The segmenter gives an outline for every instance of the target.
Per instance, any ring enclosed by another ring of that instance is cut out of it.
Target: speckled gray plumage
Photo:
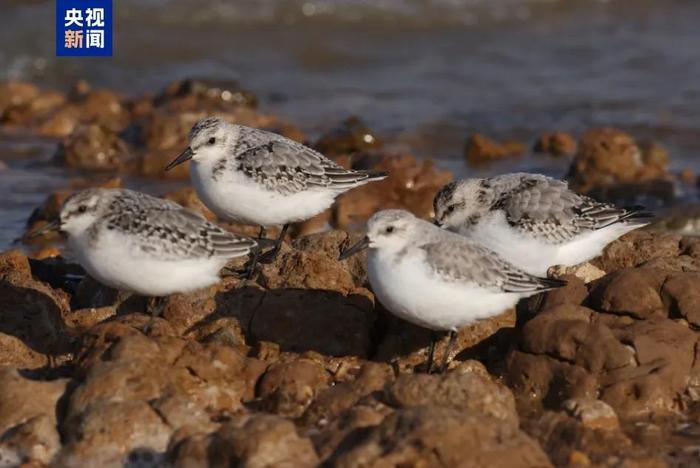
[[[123,234],[132,247],[139,250],[143,254],[152,256],[162,260],[178,260],[216,257],[221,258],[232,258],[248,254],[257,245],[254,240],[234,235],[174,202],[150,196],[139,192],[123,189],[95,189],[77,193],[74,197],[93,197],[97,193],[100,198],[99,203],[93,207],[98,218],[88,229],[88,234],[91,244],[97,244],[100,237],[108,231]]]
[[[229,131],[238,133],[234,142],[229,148],[226,156],[214,165],[212,171],[212,178],[216,180],[222,177],[226,171],[238,171],[267,189],[284,194],[291,194],[318,187],[327,188],[340,191],[345,191],[368,182],[385,178],[387,174],[383,172],[345,169],[309,147],[274,133],[238,125],[229,125]]]
[[[474,284],[487,289],[499,290],[503,292],[529,292],[549,289],[563,285],[561,281],[538,277],[530,275],[512,265],[490,250],[461,236],[444,231],[445,236],[433,242],[423,243],[418,247],[426,252],[425,260],[430,269],[444,281],[453,281],[468,284]]]
[[[619,222],[629,222],[634,223],[637,218],[647,218],[648,214],[637,208],[627,209],[617,207],[611,204],[598,202],[589,197],[577,194],[571,190],[566,182],[537,174],[515,173],[479,180],[479,188],[476,192],[476,200],[472,200],[476,208],[483,206],[484,210],[474,209],[475,214],[467,219],[467,223],[477,224],[481,217],[493,211],[502,211],[505,215],[507,222],[515,229],[527,235],[551,244],[558,244],[566,242],[587,231],[595,231]],[[463,181],[457,181],[447,186],[436,196],[435,203],[448,203]]]

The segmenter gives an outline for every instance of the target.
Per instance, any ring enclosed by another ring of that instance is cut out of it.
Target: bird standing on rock
[[[276,225],[284,226],[270,256],[276,256],[290,223],[304,221],[322,212],[332,204],[337,196],[351,189],[373,181],[383,180],[388,174],[384,172],[346,169],[306,146],[277,134],[244,126],[231,124],[218,118],[207,118],[195,123],[189,134],[189,146],[165,168],[168,170],[191,159],[190,174],[195,190],[206,206],[222,219],[260,226],[260,237],[265,237],[265,226]]]
[[[533,275],[546,276],[549,267],[556,265],[573,266],[591,259],[600,254],[606,245],[628,232],[647,225],[651,214],[638,207],[623,209],[610,204],[602,203],[572,191],[566,182],[538,174],[515,173],[482,179],[467,179],[453,182],[443,187],[434,199],[435,223],[439,226],[471,238],[489,248],[514,265]]]
[[[259,247],[255,240],[234,235],[174,202],[125,189],[88,189],[71,195],[64,203],[58,220],[26,236],[34,237],[51,230],[60,230],[67,233],[68,244],[78,261],[93,278],[110,287],[150,297],[159,298],[175,293],[189,292],[207,287],[219,281],[219,271],[232,258],[247,255]],[[151,310],[153,316],[146,328],[149,328],[163,304],[160,300]]]
[[[465,237],[441,229],[402,210],[384,210],[373,215],[367,223],[367,235],[359,242],[342,253],[342,260],[368,247],[368,278],[373,291],[379,300],[390,312],[409,322],[434,331],[449,331],[450,337],[441,368],[445,370],[458,328],[499,314],[516,304],[522,298],[565,285],[563,281],[532,276],[515,267],[485,247]],[[428,360],[428,373],[432,367],[435,339],[433,335]]]

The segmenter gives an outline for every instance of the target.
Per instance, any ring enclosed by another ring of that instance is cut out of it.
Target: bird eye
[[[451,206],[447,207],[447,213],[451,213],[454,212],[455,208],[455,206],[453,205],[449,205]]]
[[[392,226],[388,226],[385,230],[386,233],[392,233],[394,231],[394,227]]]
[[[87,210],[87,206],[85,205],[79,205],[78,210],[79,213],[85,213]]]
[[[210,145],[214,145],[216,143],[216,139],[215,137],[211,137],[210,139],[209,137],[208,144]]]

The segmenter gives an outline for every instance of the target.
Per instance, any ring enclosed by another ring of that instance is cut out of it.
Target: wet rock
[[[468,413],[480,413],[501,420],[505,423],[514,427],[518,426],[518,418],[512,393],[504,386],[495,382],[491,379],[478,374],[469,372],[464,373],[450,372],[442,376],[425,374],[411,375],[401,375],[385,390],[385,402],[391,406],[402,408],[422,407],[431,405],[453,407]]]
[[[432,216],[432,200],[437,191],[452,179],[451,172],[438,170],[430,160],[418,161],[414,156],[398,156],[386,158],[372,167],[377,170],[388,171],[390,175],[385,180],[368,184],[348,192],[341,197],[334,206],[333,211],[334,227],[346,230],[362,230],[365,222],[370,216],[381,209],[398,208],[406,209],[423,218],[428,218]]]
[[[9,110],[26,105],[39,96],[40,92],[39,88],[32,84],[26,82],[16,81],[6,81],[0,83],[0,121],[6,121],[5,115]]]
[[[324,368],[313,361],[301,359],[293,361],[272,365],[262,377],[258,385],[258,392],[260,400],[261,408],[268,412],[291,418],[300,417],[318,393],[328,386],[330,380]]]
[[[60,449],[59,435],[56,429],[57,422],[58,402],[65,392],[68,381],[64,379],[49,381],[34,381],[20,376],[16,369],[5,367],[0,370],[0,435],[0,453],[13,458],[19,462],[26,462],[31,460],[42,463],[49,463]]]
[[[575,190],[585,193],[590,192],[594,187],[653,180],[662,178],[667,174],[668,156],[663,149],[656,145],[651,145],[643,152],[631,136],[619,130],[611,128],[601,128],[587,131],[579,142],[577,154],[570,169],[570,177],[572,186]]]
[[[200,107],[207,107],[224,108],[236,106],[244,106],[255,107],[257,103],[257,98],[253,93],[242,88],[238,82],[231,80],[215,80],[204,78],[191,78],[173,82],[166,87],[159,96],[155,97],[154,104],[158,106],[167,105],[172,108],[187,108],[194,107],[195,102]]]
[[[81,96],[78,104],[82,122],[94,124],[113,132],[118,132],[125,129],[129,123],[130,117],[129,113],[123,105],[120,98],[112,91],[105,89],[101,89],[88,92]]]
[[[335,155],[350,154],[369,150],[379,148],[382,144],[373,131],[358,117],[350,117],[342,122],[338,126],[327,133],[321,136],[315,145],[316,149],[327,156]]]
[[[534,151],[540,153],[545,153],[554,156],[567,156],[572,155],[576,152],[577,146],[577,142],[570,134],[563,132],[553,132],[551,133],[547,133],[541,136],[534,145]]]
[[[476,133],[469,137],[466,143],[464,154],[468,162],[473,165],[482,164],[510,156],[516,156],[525,153],[526,147],[523,143],[512,141],[508,141],[502,143],[480,134]]]
[[[547,457],[536,443],[516,427],[490,417],[467,411],[462,411],[452,408],[434,406],[401,409],[385,418],[382,423],[368,431],[367,436],[353,447],[345,450],[339,449],[329,461],[329,465],[340,467],[363,465],[368,466],[397,466],[401,465],[428,466],[463,466],[486,467],[490,466],[533,467],[551,466]]]
[[[114,133],[98,125],[94,125],[81,126],[68,137],[62,141],[56,155],[57,160],[71,168],[105,171],[115,171],[120,169],[131,152],[125,143]]]

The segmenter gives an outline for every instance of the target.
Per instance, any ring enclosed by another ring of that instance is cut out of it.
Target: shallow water
[[[670,150],[673,169],[688,167],[700,171],[696,154],[700,149],[700,27],[700,2],[693,0],[646,1],[538,0],[345,0],[318,1],[250,0],[230,2],[210,0],[122,0],[116,2],[115,57],[108,59],[58,59],[53,56],[53,2],[5,2],[0,25],[0,78],[21,78],[64,89],[79,77],[132,95],[155,91],[174,79],[197,76],[237,80],[260,96],[263,108],[286,117],[314,136],[350,115],[359,115],[381,134],[407,144],[420,155],[436,157],[441,165],[461,175],[523,169],[562,175],[568,162],[539,156],[515,159],[477,171],[466,166],[461,156],[464,139],[471,131],[532,141],[543,130],[560,129],[579,134],[590,126],[613,125],[629,131],[639,138],[657,140]],[[49,189],[60,186],[64,172],[33,163],[45,160],[53,147],[36,144],[38,156],[11,156],[7,145],[0,146],[0,156],[11,168],[0,173],[1,196],[12,199],[0,209],[0,246],[6,245],[10,235]]]

